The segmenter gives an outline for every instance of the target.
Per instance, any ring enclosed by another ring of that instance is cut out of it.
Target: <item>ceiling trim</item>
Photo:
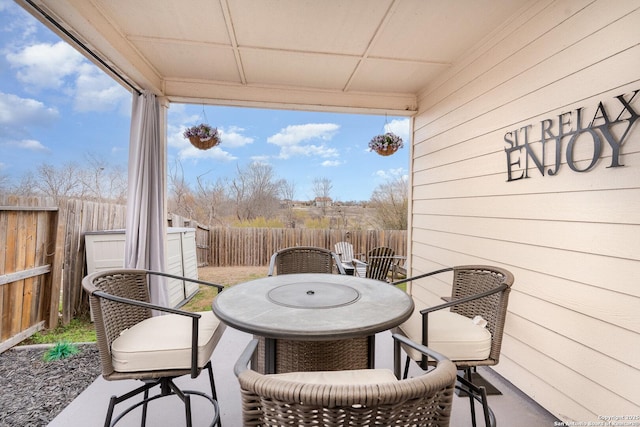
[[[194,104],[225,105],[262,108],[286,109],[312,111],[337,111],[341,112],[403,116],[413,116],[417,111],[417,99],[415,95],[401,94],[385,94],[333,91],[325,90],[296,89],[279,87],[237,85],[204,81],[189,81],[166,79],[165,84],[165,94],[171,102]]]

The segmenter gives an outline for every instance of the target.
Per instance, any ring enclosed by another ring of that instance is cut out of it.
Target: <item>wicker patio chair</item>
[[[395,252],[392,248],[386,247],[377,247],[370,250],[367,255],[367,263],[365,277],[386,282],[388,274],[395,260],[394,258]]]
[[[83,279],[82,284],[89,295],[104,379],[111,381],[116,380],[134,379],[144,381],[143,385],[124,395],[111,397],[104,426],[113,426],[133,409],[142,406],[142,425],[145,426],[148,402],[165,396],[176,395],[183,401],[185,408],[186,425],[191,426],[191,395],[198,395],[211,403],[213,410],[211,426],[220,425],[220,416],[211,362],[211,356],[226,327],[210,312],[193,313],[149,303],[149,276],[161,276],[183,280],[216,287],[219,293],[224,287],[201,281],[164,273],[133,269],[117,269],[93,273]],[[208,372],[211,391],[210,395],[197,391],[181,390],[174,382],[175,378],[186,375],[196,378],[205,367]],[[143,399],[124,410],[113,420],[115,406],[142,393]],[[148,392],[157,385],[161,386],[159,393],[150,397]],[[152,316],[152,310],[163,311],[164,315]]]
[[[495,425],[495,418],[487,402],[485,387],[478,387],[473,383],[472,370],[479,366],[495,366],[499,361],[509,294],[514,278],[510,272],[502,268],[482,265],[469,265],[442,269],[393,282],[396,285],[448,272],[453,272],[452,292],[448,302],[431,307],[426,307],[419,301],[414,298],[416,309],[411,318],[394,330],[395,331],[437,351],[450,359],[466,375],[458,377],[458,387],[468,394],[471,408],[472,422],[476,426],[474,399],[482,403],[486,425]],[[404,378],[407,374],[410,360],[416,360],[424,370],[429,363],[429,358],[403,345],[408,355],[405,362]],[[395,368],[398,374],[399,366]]]
[[[276,252],[272,255],[268,272],[268,276],[285,274],[306,273],[325,273],[332,274],[335,267],[339,274],[346,274],[338,256],[330,250],[318,247],[306,246],[299,246],[282,249]]]
[[[315,425],[328,427],[341,426],[449,426],[453,393],[456,376],[455,365],[442,356],[401,336],[395,335],[394,339],[400,340],[405,345],[427,354],[438,362],[436,368],[418,377],[398,381],[390,370],[376,369],[319,372],[302,372],[268,375],[262,375],[246,367],[257,345],[257,341],[253,339],[236,364],[235,371],[241,387],[243,426],[306,426]]]

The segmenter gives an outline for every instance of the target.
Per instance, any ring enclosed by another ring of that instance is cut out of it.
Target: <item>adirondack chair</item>
[[[386,247],[377,247],[370,250],[367,255],[367,263],[365,277],[383,281],[387,281],[387,277],[395,259],[395,252],[392,248]]]
[[[341,262],[345,267],[347,269],[354,269],[354,275],[364,277],[366,273],[366,268],[367,264],[354,256],[353,244],[343,241],[335,244],[334,249],[335,253],[340,257]]]

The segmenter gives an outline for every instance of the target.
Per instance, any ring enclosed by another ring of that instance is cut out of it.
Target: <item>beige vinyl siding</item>
[[[419,111],[413,123],[410,265],[414,274],[452,265],[484,263],[507,267],[515,276],[500,363],[495,369],[563,421],[599,421],[598,416],[640,414],[640,396],[636,389],[640,379],[640,123],[635,123],[621,149],[620,160],[624,167],[610,168],[612,150],[603,137],[599,163],[585,173],[574,172],[567,166],[565,152],[568,138],[563,139],[560,172],[555,176],[543,175],[530,163],[529,178],[508,182],[504,134],[528,125],[539,126],[541,121],[552,118],[557,131],[558,115],[583,108],[584,121],[590,123],[601,101],[615,121],[623,105],[614,97],[640,90],[640,3],[636,1],[558,1],[534,1],[463,57],[419,98]],[[433,305],[450,292],[446,277],[429,280],[427,287],[412,287],[413,296]],[[591,163],[592,145],[578,142],[573,157],[583,169]],[[549,141],[546,170],[556,159]],[[631,104],[640,112],[640,92]]]

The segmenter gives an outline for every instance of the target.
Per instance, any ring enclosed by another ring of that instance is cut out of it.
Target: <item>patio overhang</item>
[[[454,2],[411,0],[294,1],[196,0],[186,3],[167,0],[16,0],[23,7],[125,86],[139,91],[145,89],[167,98],[171,102],[383,114],[410,116],[416,112],[418,96],[458,59],[505,22],[530,0],[469,0]]]

